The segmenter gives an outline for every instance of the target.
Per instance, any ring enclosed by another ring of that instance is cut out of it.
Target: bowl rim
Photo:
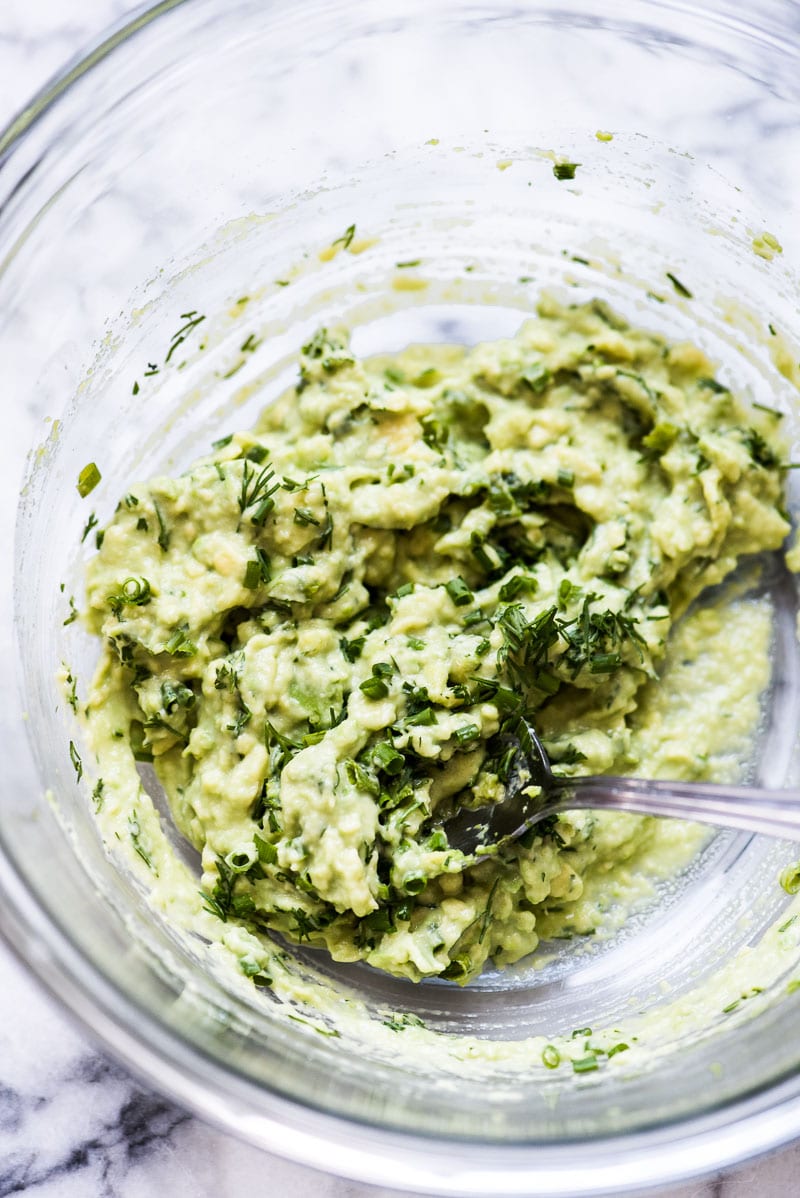
[[[789,1144],[800,1135],[800,1097],[796,1080],[786,1079],[706,1113],[650,1129],[591,1141],[591,1153],[582,1156],[570,1143],[547,1147],[519,1144],[506,1145],[419,1136],[373,1126],[310,1108],[226,1070],[160,1023],[107,978],[67,934],[53,923],[6,851],[0,835],[0,935],[22,965],[77,1026],[141,1081],[226,1133],[290,1161],[351,1180],[423,1194],[520,1198],[533,1192],[545,1198],[611,1195],[684,1182],[728,1169]],[[42,85],[0,131],[0,179],[31,131],[80,80],[104,63],[120,46],[190,0],[160,0],[155,5],[142,4],[104,28]],[[655,0],[656,8],[686,11],[682,0]],[[256,1112],[248,1096],[258,1093],[261,1108]]]

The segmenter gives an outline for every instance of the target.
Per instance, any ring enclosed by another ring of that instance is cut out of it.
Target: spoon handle
[[[715,784],[605,776],[591,776],[555,780],[558,790],[558,805],[561,810],[573,808],[608,808],[657,816],[674,817],[800,841],[800,791],[719,785]]]

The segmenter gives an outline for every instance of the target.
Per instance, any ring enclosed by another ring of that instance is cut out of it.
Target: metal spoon
[[[588,808],[634,812],[648,815],[674,817],[800,841],[800,791],[609,776],[560,777],[553,774],[546,751],[529,723],[520,717],[515,735],[504,738],[517,751],[511,762],[504,800],[476,809],[462,809],[441,824],[451,847],[472,858],[492,854],[504,843],[517,840],[540,822],[563,811]]]

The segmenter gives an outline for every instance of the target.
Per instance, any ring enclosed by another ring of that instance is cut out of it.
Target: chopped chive
[[[375,766],[390,776],[394,776],[402,771],[404,764],[403,754],[398,751],[387,741],[381,741],[372,749],[372,759]]]
[[[261,581],[261,570],[258,561],[254,560],[250,560],[247,564],[243,581],[243,586],[248,589],[256,589],[259,585]]]
[[[373,675],[363,681],[360,685],[360,689],[368,698],[377,700],[385,697],[389,694],[389,689],[385,681],[377,676]]]
[[[243,580],[243,586],[248,589],[256,589],[260,584],[269,582],[271,577],[271,564],[269,558],[260,547],[255,547],[256,558],[247,562],[245,573]]]
[[[424,889],[427,884],[427,876],[422,872],[418,871],[414,871],[405,876],[402,883],[402,888],[406,894],[417,895]]]
[[[294,508],[294,523],[303,526],[307,526],[311,525],[320,526],[320,521],[308,508]]]
[[[670,422],[665,421],[655,425],[652,431],[643,437],[642,444],[648,449],[656,453],[665,453],[671,446],[679,435],[679,428]]]
[[[729,388],[718,382],[714,377],[706,376],[697,378],[697,385],[716,394],[722,394],[728,392]]]
[[[537,580],[533,576],[521,574],[514,574],[500,588],[499,593],[499,597],[502,602],[510,602],[522,593],[535,593],[538,586]]]
[[[187,657],[193,656],[197,651],[197,645],[187,637],[188,626],[184,626],[174,631],[164,646],[164,651],[174,656]]]
[[[609,673],[614,671],[622,664],[620,654],[615,652],[597,654],[590,659],[590,673],[596,674],[601,673]]]
[[[547,388],[552,378],[550,370],[540,361],[530,362],[521,372],[520,375],[521,380],[537,395],[542,394]]]
[[[573,1069],[575,1073],[585,1073],[597,1070],[599,1067],[597,1056],[591,1055],[580,1059],[572,1061]]]
[[[259,861],[266,864],[276,864],[278,860],[278,854],[277,847],[270,842],[265,840],[257,833],[254,836],[254,842],[257,852]]]
[[[459,745],[465,745],[470,743],[480,737],[480,730],[477,724],[471,723],[462,726],[454,731],[454,738]]]
[[[549,1069],[554,1069],[559,1066],[561,1059],[558,1049],[553,1044],[548,1044],[542,1051],[542,1063]]]
[[[439,371],[432,367],[426,369],[413,379],[413,386],[422,389],[426,389],[435,385],[441,378]]]
[[[101,474],[97,466],[93,461],[82,468],[78,476],[77,485],[77,489],[81,498],[87,497],[101,481]]]
[[[467,605],[471,603],[474,597],[472,592],[464,580],[459,575],[446,583],[445,588],[453,603],[458,607]]]
[[[143,577],[129,577],[121,585],[118,593],[107,596],[107,601],[114,615],[119,616],[126,605],[141,606],[148,604],[151,599],[151,589],[149,581]]]
[[[433,707],[427,706],[406,718],[405,724],[411,726],[429,726],[437,723],[436,715]]]
[[[675,275],[670,272],[666,272],[666,277],[669,279],[677,293],[685,298],[689,299],[693,299],[693,294]]]
[[[570,162],[558,162],[553,165],[552,171],[556,179],[560,181],[569,180],[573,180],[577,169],[582,164]]]
[[[574,600],[580,598],[583,592],[581,587],[565,577],[561,581],[559,585],[558,598],[558,607],[563,611]]]
[[[786,868],[780,875],[779,882],[783,890],[788,894],[793,895],[800,891],[800,863],[796,863]]]
[[[768,414],[774,418],[779,420],[783,418],[784,413],[776,409],[761,403],[755,402],[751,405],[755,408]]]
[[[344,656],[348,662],[352,663],[360,657],[366,638],[365,634],[349,640],[345,637],[341,637],[339,643],[340,648]]]

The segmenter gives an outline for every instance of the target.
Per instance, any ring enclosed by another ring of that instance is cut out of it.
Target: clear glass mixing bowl
[[[202,942],[180,935],[148,905],[141,883],[101,847],[88,794],[67,750],[86,755],[81,732],[55,678],[67,662],[84,696],[96,648],[68,615],[94,535],[80,539],[91,512],[106,521],[128,481],[185,465],[221,433],[242,426],[292,379],[296,349],[320,322],[351,325],[358,352],[399,348],[412,340],[478,340],[513,332],[544,286],[607,298],[642,324],[702,343],[740,394],[794,412],[800,247],[800,18],[795,4],[761,2],[757,19],[736,4],[586,0],[551,7],[539,0],[292,0],[190,0],[164,3],[115,32],[35,99],[0,139],[0,355],[3,384],[2,805],[0,830],[0,927],[45,983],[122,1059],[161,1090],[260,1146],[350,1177],[437,1194],[598,1194],[669,1182],[746,1158],[800,1134],[798,995],[789,984],[800,964],[794,908],[775,880],[793,849],[764,839],[721,834],[618,935],[593,947],[550,952],[544,965],[487,975],[467,991],[445,984],[414,986],[302,952],[290,968],[329,988],[348,1017],[338,1038],[293,1021],[268,996],[239,986]],[[792,584],[780,574],[769,584],[775,613],[773,678],[751,768],[770,783],[797,780],[798,675]],[[525,1036],[614,1023],[649,1013],[650,1063],[582,1078],[525,1064]],[[391,1010],[416,1013],[454,1046],[448,1063],[410,1059],[403,1041],[360,1034]],[[496,1063],[472,1061],[463,1036],[507,1042]],[[94,459],[104,478],[88,500],[79,499],[75,478]],[[171,337],[193,311],[207,321],[170,354]],[[758,998],[737,1003],[734,958]],[[553,155],[579,164],[573,179],[556,179]],[[255,355],[243,350],[251,332],[264,341]]]

